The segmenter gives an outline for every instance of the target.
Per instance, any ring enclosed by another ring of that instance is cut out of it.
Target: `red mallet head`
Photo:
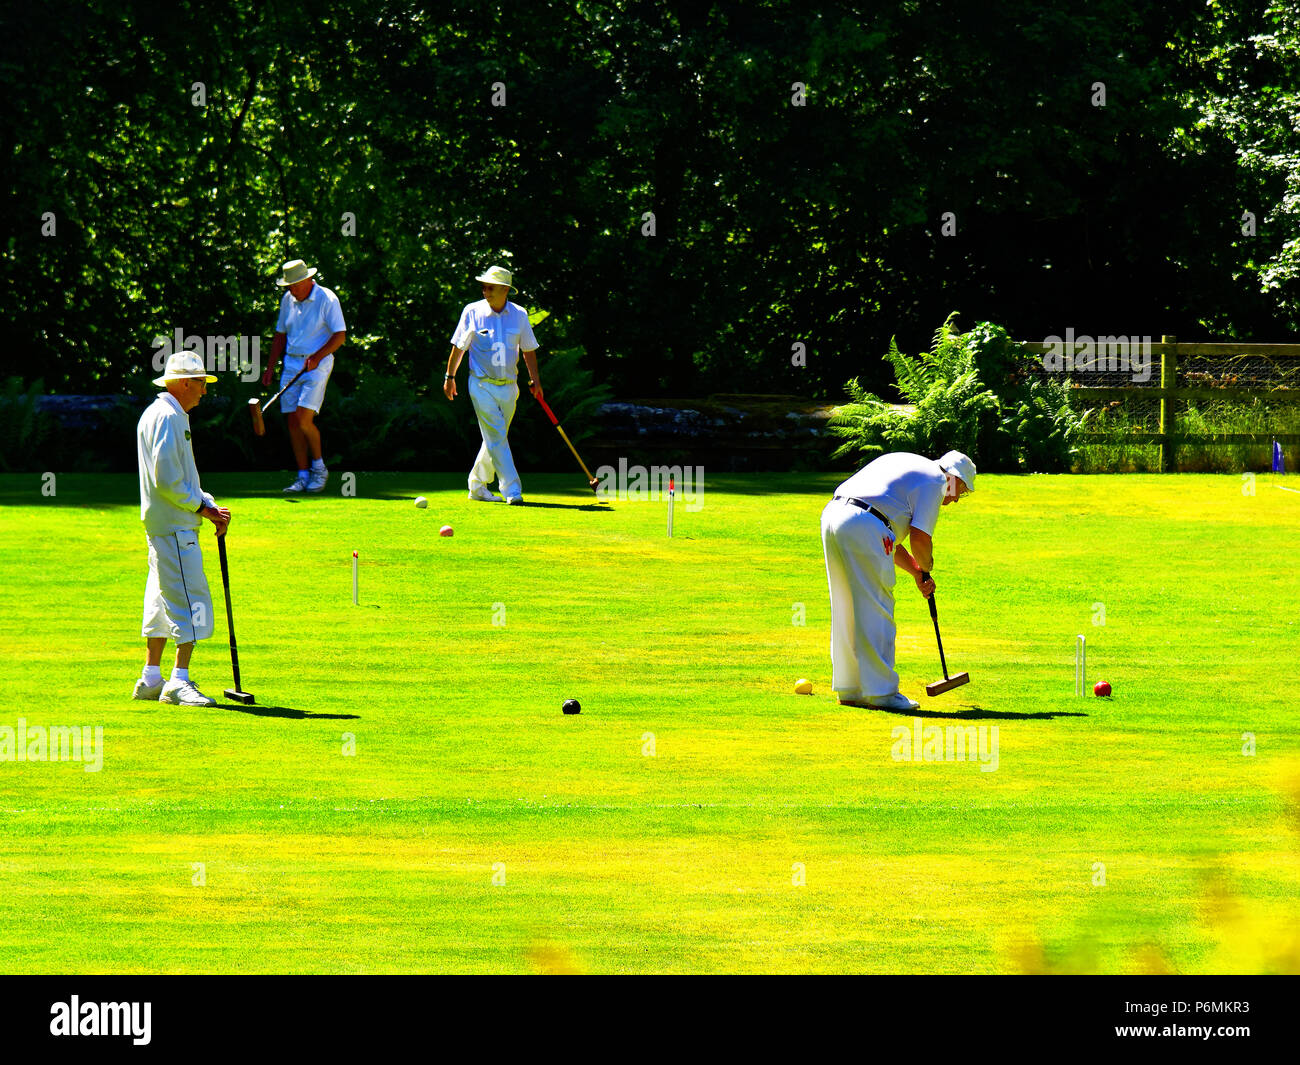
[[[1110,697],[1112,693],[1112,689],[1110,683],[1105,681],[1098,681],[1094,687],[1094,695],[1100,697]]]

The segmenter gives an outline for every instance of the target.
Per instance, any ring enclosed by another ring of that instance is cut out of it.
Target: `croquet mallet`
[[[927,695],[933,697],[965,684],[970,680],[969,673],[965,672],[950,677],[948,673],[940,634],[934,592],[928,598],[930,612],[933,622],[944,675],[944,680],[927,684],[926,689]],[[930,574],[923,571],[922,576],[923,580],[930,581]]]

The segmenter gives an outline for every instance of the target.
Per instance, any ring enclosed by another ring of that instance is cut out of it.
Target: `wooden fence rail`
[[[1158,399],[1160,404],[1159,432],[1153,433],[1084,433],[1085,443],[1154,443],[1160,446],[1160,471],[1167,472],[1172,468],[1175,449],[1182,444],[1267,444],[1274,440],[1285,445],[1300,444],[1300,433],[1177,434],[1174,430],[1174,403],[1187,400],[1247,400],[1265,397],[1271,402],[1300,403],[1300,388],[1269,389],[1232,387],[1218,388],[1193,387],[1177,388],[1176,383],[1179,356],[1263,356],[1280,360],[1300,360],[1300,344],[1258,344],[1222,343],[1179,344],[1175,336],[1164,335],[1159,344],[1150,344],[1150,353],[1160,357],[1160,387],[1137,386],[1105,387],[1072,386],[1069,393],[1084,402],[1123,400],[1135,398]],[[1063,345],[1040,342],[1020,342],[1028,351],[1044,355],[1062,350]]]

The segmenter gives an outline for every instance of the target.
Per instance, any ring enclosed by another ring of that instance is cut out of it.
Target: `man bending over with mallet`
[[[840,485],[822,513],[821,527],[831,603],[832,686],[841,704],[904,711],[917,709],[920,705],[899,692],[899,677],[894,668],[896,628],[893,616],[895,569],[901,569],[913,578],[923,598],[935,593],[934,581],[923,576],[933,570],[933,535],[940,509],[973,489],[976,467],[968,456],[952,450],[937,461],[906,453],[883,454]],[[901,544],[910,535],[911,553]]]
[[[165,390],[143,414],[136,428],[142,519],[147,534],[149,570],[144,599],[142,634],[147,642],[147,662],[132,698],[190,706],[213,706],[216,702],[202,693],[189,677],[189,665],[195,642],[213,635],[213,604],[203,569],[198,533],[203,517],[213,522],[219,536],[224,535],[231,516],[229,508],[217,507],[214,498],[202,490],[193,455],[188,412],[194,408],[216,377],[207,374],[201,357],[186,350],[169,356],[164,376],[153,382]],[[176,641],[175,665],[165,685],[159,670],[167,639]]]

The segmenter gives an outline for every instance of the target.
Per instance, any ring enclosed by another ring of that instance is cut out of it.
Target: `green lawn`
[[[930,725],[998,727],[997,771],[973,761],[894,761],[894,731],[913,717],[837,706],[829,690],[828,602],[817,520],[836,475],[709,476],[701,511],[676,506],[676,539],[665,539],[665,503],[625,502],[597,508],[579,476],[526,476],[528,508],[468,502],[462,475],[358,475],[356,495],[281,499],[281,477],[206,475],[204,485],[236,512],[228,543],[243,682],[259,704],[196,710],[132,702],[146,556],[134,476],[58,476],[56,496],[43,497],[38,475],[0,476],[0,726],[103,725],[103,769],[67,762],[0,761],[0,972],[772,971],[1299,971],[1300,757],[1293,690],[1300,647],[1299,494],[1273,487],[1296,479],[1260,476],[1250,496],[1237,476],[980,477],[976,494],[945,510],[935,535],[939,608],[950,669],[971,671],[972,684],[930,701],[922,687],[940,674],[928,612],[910,582],[899,585],[899,671]],[[211,696],[231,684],[223,619],[191,670]],[[1073,697],[1073,639],[1088,634],[1090,677],[1114,684],[1113,700]],[[204,526],[206,565],[218,612],[224,614],[212,526]],[[361,552],[360,606],[351,604],[351,553]],[[792,693],[798,677],[814,681],[813,697]],[[560,714],[568,697],[582,700],[580,717]]]

